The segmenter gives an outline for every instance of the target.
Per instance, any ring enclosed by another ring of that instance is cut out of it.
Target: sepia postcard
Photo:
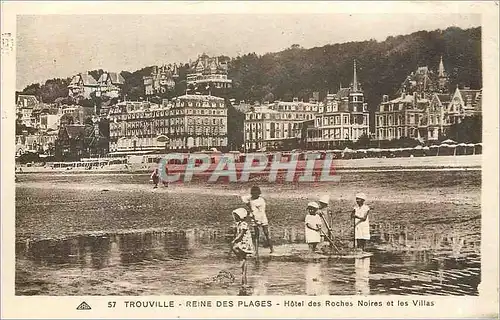
[[[331,318],[498,319],[499,128],[498,1],[390,2],[232,2],[196,1],[190,2],[2,1],[1,37],[1,277],[1,318],[9,319],[274,318]]]

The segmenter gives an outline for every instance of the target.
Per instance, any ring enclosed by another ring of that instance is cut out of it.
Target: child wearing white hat
[[[370,229],[369,218],[370,210],[369,206],[365,204],[366,199],[366,195],[363,193],[357,193],[355,197],[356,197],[356,204],[353,209],[352,216],[354,220],[355,243],[356,247],[364,251],[365,250],[366,242],[370,240]]]
[[[305,219],[305,235],[306,243],[308,243],[309,247],[312,252],[315,252],[317,246],[321,241],[321,233],[322,221],[321,217],[317,213],[319,207],[318,203],[314,202],[308,202],[307,209],[308,213]]]

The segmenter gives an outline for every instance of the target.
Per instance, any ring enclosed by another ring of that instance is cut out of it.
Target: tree
[[[478,143],[482,141],[482,117],[479,115],[469,117],[465,117],[460,123],[456,123],[451,126],[448,134],[446,139],[451,139],[457,142],[462,143]]]
[[[46,82],[42,85],[38,84],[38,83],[27,86],[22,92],[21,94],[34,95],[41,100],[41,102],[49,103],[53,103],[59,98],[68,96],[68,86],[70,82],[69,78],[64,79],[56,78],[44,81]]]
[[[370,147],[371,141],[370,137],[366,134],[362,134],[354,144],[355,147],[359,149],[365,149]]]
[[[230,150],[239,150],[241,146],[244,142],[244,135],[243,131],[245,114],[235,109],[229,101],[229,99],[225,99],[226,104],[228,112],[227,120],[228,140],[228,146]]]

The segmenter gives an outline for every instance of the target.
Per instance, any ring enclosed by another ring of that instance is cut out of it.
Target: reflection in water
[[[312,296],[329,295],[328,289],[322,276],[322,269],[320,263],[307,263],[305,267],[305,280],[306,294]]]
[[[47,239],[36,241],[17,243],[16,248],[17,258],[27,258],[39,265],[62,265],[66,264],[99,269],[110,266],[134,264],[144,261],[172,259],[185,259],[189,249],[188,240],[184,232],[136,232],[138,233],[112,234],[82,236],[66,239]]]
[[[367,295],[370,293],[369,279],[370,277],[370,257],[365,257],[363,258],[358,258],[354,259],[355,265],[355,290],[356,294]]]
[[[256,264],[254,270],[248,269],[249,272],[254,273],[259,275],[257,277],[249,275],[251,279],[249,280],[252,284],[253,288],[253,295],[260,296],[268,295],[268,291],[269,277],[268,275],[269,271],[266,264],[260,263]]]
[[[386,225],[377,242],[390,247],[377,246],[373,256],[360,259],[341,259],[319,262],[286,262],[270,259],[257,264],[250,258],[248,267],[251,295],[299,294],[316,295],[339,294],[441,294],[476,295],[480,276],[480,252],[473,252],[478,245],[476,239],[458,234],[440,235],[422,235],[405,228],[393,228]],[[36,270],[44,269],[47,274],[70,267],[93,269],[109,269],[118,266],[136,265],[135,270],[148,267],[163,268],[167,270],[183,270],[168,278],[174,285],[191,287],[193,293],[200,294],[206,291],[189,278],[199,273],[200,277],[211,277],[225,267],[239,273],[239,265],[236,259],[227,255],[227,230],[190,229],[182,231],[142,231],[113,234],[109,233],[77,236],[65,239],[47,239],[16,242],[16,259],[20,262],[28,261],[34,265]],[[280,232],[288,243],[298,241],[301,236],[298,229],[286,228]],[[443,250],[417,250],[416,246],[425,247],[430,246]],[[211,270],[198,267],[211,263]],[[234,288],[234,294],[238,294],[238,288]]]

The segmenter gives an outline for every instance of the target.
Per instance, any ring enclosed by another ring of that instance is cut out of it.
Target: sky
[[[446,29],[451,26],[466,28],[481,26],[480,15],[452,14],[334,14],[267,14],[139,15],[18,15],[17,20],[16,90],[21,90],[30,83],[43,82],[47,79],[70,77],[76,73],[99,69],[119,72],[124,70],[133,72],[146,66],[195,60],[199,54],[235,56],[253,52],[260,54],[279,51],[296,44],[309,48],[330,44],[373,39],[381,41],[392,35],[403,35],[422,30]]]

